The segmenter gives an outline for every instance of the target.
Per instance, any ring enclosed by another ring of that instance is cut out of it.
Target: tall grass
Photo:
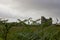
[[[49,25],[47,22],[43,24],[42,25],[37,23],[36,22],[36,21],[32,21],[35,22],[34,24],[33,22],[32,26],[29,22],[30,21],[31,21],[33,20],[31,19],[29,20],[22,20],[24,21],[18,20],[21,22],[17,23],[5,23],[5,21],[3,21],[0,25],[0,40],[60,40],[60,26],[56,26],[52,24],[53,25]],[[25,22],[28,21],[28,23],[27,25]],[[37,20],[38,21],[41,19]],[[38,25],[33,25],[36,24]]]

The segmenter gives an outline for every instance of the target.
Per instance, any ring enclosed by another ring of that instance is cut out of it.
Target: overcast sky
[[[0,0],[0,17],[7,18],[24,18],[31,17],[36,19],[37,17],[37,19],[41,17],[42,16],[56,18],[60,18],[60,0]]]

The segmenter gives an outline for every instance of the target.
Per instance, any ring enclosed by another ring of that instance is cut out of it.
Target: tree
[[[21,26],[25,26],[27,24],[24,22],[28,21],[26,19],[22,21],[23,20],[18,19],[20,27]]]
[[[33,19],[31,17],[27,19],[28,21],[28,25],[30,25],[30,21]]]
[[[7,37],[10,29],[12,28],[13,24],[9,23],[6,22],[9,20],[1,20],[2,26],[3,27],[2,32],[2,36],[4,40],[7,40]]]
[[[20,22],[18,23],[23,23],[28,22],[28,25],[30,25],[30,20],[31,22],[32,18],[30,18],[23,20],[23,21],[19,19],[16,19]]]
[[[39,21],[42,19],[37,19],[36,21],[38,25],[41,23]],[[39,23],[38,24],[38,22],[39,22]]]
[[[34,25],[38,25],[38,21],[40,21],[40,19],[36,19],[38,20],[29,20],[33,23],[30,24]]]

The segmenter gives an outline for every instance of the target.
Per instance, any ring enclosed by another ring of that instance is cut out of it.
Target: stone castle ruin
[[[47,19],[43,16],[41,16],[41,24],[43,25],[47,25],[48,26],[52,25],[52,18]]]

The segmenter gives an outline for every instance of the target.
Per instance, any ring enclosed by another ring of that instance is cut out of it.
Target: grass
[[[7,40],[60,40],[60,26],[53,26],[43,27],[41,30],[41,26],[37,27],[38,26],[34,27],[33,26],[31,27],[12,27],[9,32],[8,35]],[[2,40],[1,33],[2,35],[1,31],[2,27],[0,27],[0,40]]]

